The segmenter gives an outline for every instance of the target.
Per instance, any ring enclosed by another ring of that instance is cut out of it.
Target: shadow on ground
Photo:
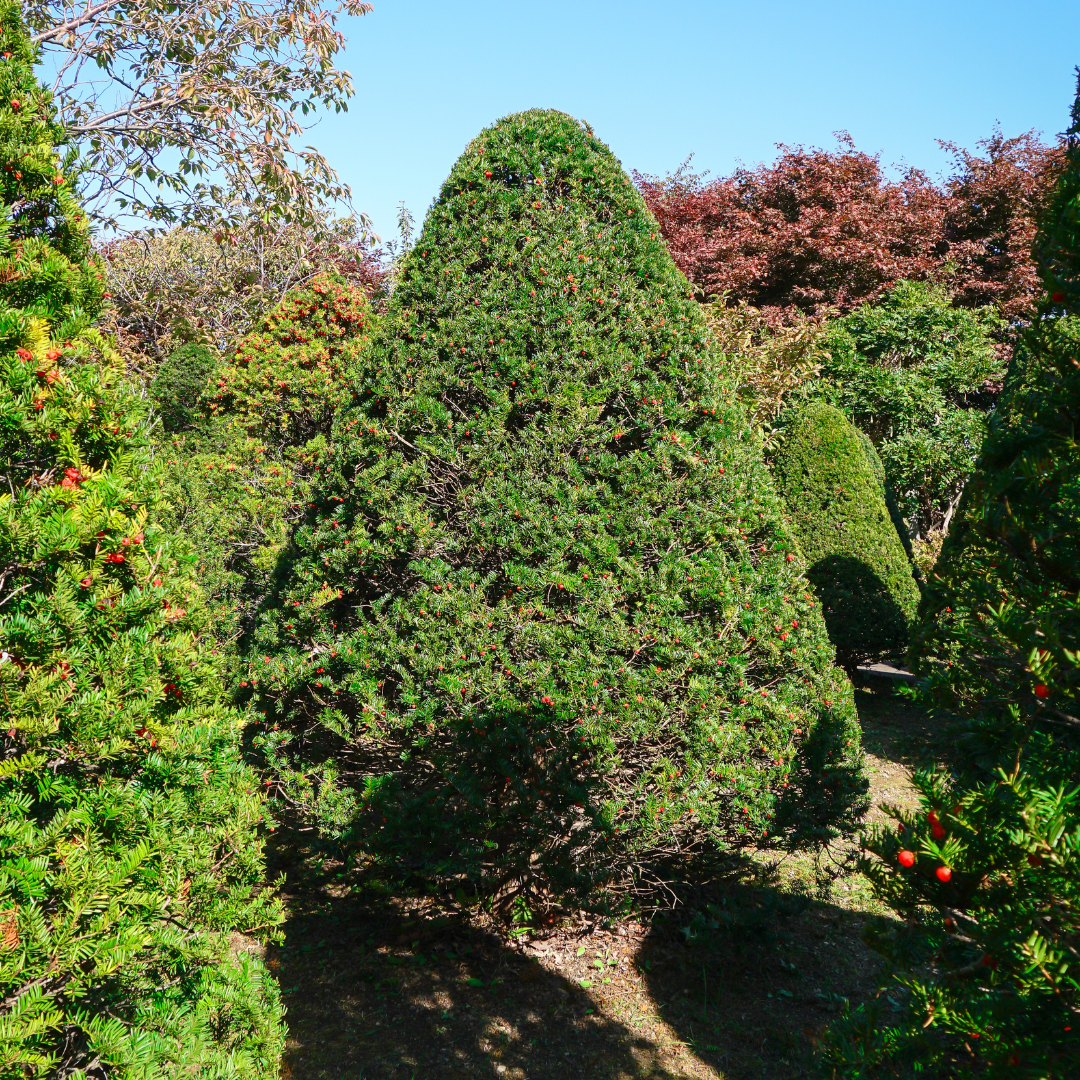
[[[408,899],[378,893],[304,845],[310,833],[278,831],[270,868],[288,873],[286,941],[268,951],[268,959],[283,988],[291,1033],[282,1075],[295,1080],[450,1080],[464,1077],[515,1080],[626,1080],[641,1078],[788,1079],[814,1076],[812,1041],[838,1011],[841,998],[857,999],[877,990],[882,972],[877,957],[861,942],[861,929],[875,908],[863,878],[843,869],[851,847],[774,861],[766,852],[738,859],[686,893],[677,909],[616,924],[576,918],[551,931],[515,939],[477,913],[420,895]],[[903,795],[904,775],[930,737],[925,717],[878,685],[858,690],[875,803]]]
[[[291,911],[284,944],[271,950],[269,960],[284,990],[290,1030],[284,1074],[297,1080],[399,1080],[480,1077],[552,1080],[699,1077],[809,1077],[811,1040],[835,1010],[840,996],[856,997],[872,989],[878,966],[859,938],[863,915],[782,887],[775,870],[745,861],[725,880],[698,892],[696,905],[655,917],[651,923],[576,923],[517,946],[474,914],[446,915],[444,906],[369,895],[334,896],[333,869],[321,890],[309,881],[286,897]]]

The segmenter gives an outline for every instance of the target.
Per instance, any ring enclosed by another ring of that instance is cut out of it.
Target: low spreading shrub
[[[123,361],[90,326],[103,292],[101,268],[90,256],[86,222],[52,147],[60,135],[32,69],[35,59],[16,4],[0,3],[0,152],[5,216],[0,250],[0,282],[0,701],[0,1077],[101,1075],[275,1077],[284,1037],[278,989],[258,960],[232,950],[229,933],[272,934],[281,913],[263,883],[260,788],[237,743],[242,716],[221,704],[217,661],[208,646],[187,550],[159,524],[155,495],[159,479],[149,448],[150,421],[139,391],[125,380]]]
[[[708,851],[734,843],[819,840],[848,825],[862,797],[857,728],[848,683],[834,667],[819,609],[809,595],[757,443],[684,279],[677,273],[640,196],[593,131],[561,113],[534,111],[509,117],[480,134],[456,164],[403,264],[382,328],[356,371],[356,400],[336,420],[332,447],[279,569],[279,584],[253,639],[246,681],[267,726],[259,740],[293,805],[311,812],[324,829],[401,873],[474,886],[504,902],[544,903],[549,889],[593,897],[598,886],[645,891],[663,851]]]
[[[857,430],[839,410],[823,402],[811,402],[796,411],[785,427],[783,441],[774,463],[774,472],[808,565],[807,575],[823,605],[826,623],[840,664],[850,669],[867,660],[896,656],[906,649],[909,625],[919,604],[919,593],[904,547],[890,516],[883,488]]]
[[[906,921],[878,927],[873,941],[894,967],[893,1012],[871,1003],[850,1012],[829,1034],[824,1050],[835,1075],[855,1077],[924,1074],[1068,1078],[1080,1072],[1080,980],[1074,958],[1080,945],[1080,680],[1080,459],[1075,438],[1080,425],[1080,255],[1080,92],[1067,145],[1067,168],[1036,243],[1050,293],[1015,354],[978,463],[927,589],[913,646],[923,700],[949,720],[953,754],[949,770],[927,771],[916,777],[922,801],[917,812],[895,812],[896,825],[867,835],[865,868],[881,898]]]

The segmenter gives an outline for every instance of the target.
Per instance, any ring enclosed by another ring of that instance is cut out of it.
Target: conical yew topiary
[[[281,917],[263,887],[264,870],[258,831],[263,799],[238,747],[239,716],[219,700],[217,664],[201,637],[203,622],[189,556],[157,522],[156,469],[148,444],[150,421],[139,394],[124,378],[122,361],[88,325],[101,299],[100,269],[89,257],[86,220],[59,170],[47,99],[34,82],[30,49],[17,4],[0,4],[0,101],[6,229],[0,241],[0,625],[0,1077],[79,1075],[261,1077],[276,1074],[283,1033],[279,992],[258,960],[231,952],[227,931],[274,927]]]
[[[848,683],[834,667],[820,613],[803,580],[760,452],[684,278],[678,273],[639,194],[591,129],[558,112],[532,111],[509,117],[475,138],[450,173],[401,272],[384,325],[361,366],[355,404],[337,420],[332,466],[309,492],[309,511],[281,568],[281,588],[256,637],[249,675],[269,727],[262,744],[281,767],[291,799],[314,807],[326,825],[419,870],[484,878],[484,888],[545,878],[558,887],[587,889],[636,852],[639,868],[651,853],[818,834],[847,821],[860,793],[858,735]]]
[[[860,433],[838,409],[822,402],[810,402],[795,413],[786,427],[783,443],[773,468],[809,565],[808,576],[822,602],[830,638],[836,647],[838,662],[850,669],[864,661],[902,654],[907,645],[909,625],[918,608],[919,593],[908,558],[885,501],[883,472],[879,479]]]

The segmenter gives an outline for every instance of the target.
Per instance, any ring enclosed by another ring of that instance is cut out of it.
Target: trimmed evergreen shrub
[[[259,961],[230,950],[230,930],[266,935],[281,920],[278,906],[266,890],[258,824],[264,807],[256,778],[239,755],[237,714],[219,701],[217,662],[207,649],[189,555],[158,525],[154,497],[158,477],[148,446],[150,419],[137,391],[124,380],[122,360],[89,325],[101,302],[100,268],[90,257],[86,221],[57,162],[48,99],[33,80],[33,53],[16,4],[0,4],[0,150],[7,222],[0,241],[0,693],[0,1077],[93,1075],[274,1077],[284,1034],[279,992]]]
[[[1070,1078],[1080,1074],[1080,971],[1074,961],[1080,944],[1080,585],[1080,363],[1080,317],[1076,314],[1080,237],[1080,92],[1068,141],[1066,171],[1034,250],[1043,255],[1047,285],[1053,290],[1017,350],[979,460],[925,596],[913,648],[917,669],[925,678],[919,696],[949,720],[956,751],[951,770],[919,774],[920,810],[895,814],[897,824],[863,838],[871,853],[864,866],[881,898],[906,920],[877,928],[875,944],[893,964],[896,980],[889,992],[901,1008],[891,1013],[871,1005],[850,1013],[831,1031],[824,1048],[836,1075],[853,1077],[927,1074]]]
[[[371,303],[362,289],[332,277],[322,277],[303,289],[290,293],[266,319],[259,331],[247,336],[237,348],[234,358],[219,374],[217,390],[209,406],[213,412],[235,418],[235,424],[276,451],[290,447],[294,452],[319,435],[328,435],[337,410],[351,400],[353,370],[368,342],[372,323]]]
[[[855,429],[875,479],[878,483],[887,507],[891,519],[909,559],[913,557],[913,551],[909,531],[897,504],[894,493],[888,483],[884,465],[870,437],[860,428]]]
[[[294,803],[313,812],[326,831],[407,870],[446,879],[458,875],[505,903],[524,888],[589,891],[636,865],[642,891],[658,850],[692,852],[760,840],[822,838],[850,821],[862,794],[857,729],[848,682],[835,670],[820,614],[806,589],[761,452],[685,280],[675,269],[639,194],[591,129],[558,112],[531,111],[509,117],[480,133],[455,165],[402,268],[382,329],[357,368],[356,402],[338,416],[328,466],[317,479],[251,651],[249,683],[268,727],[260,740]]]
[[[188,343],[175,348],[160,365],[150,388],[150,393],[156,404],[165,430],[171,432],[190,429],[205,412],[202,399],[208,388],[208,381],[217,364],[217,360],[212,350],[201,343]]]
[[[839,410],[823,402],[809,402],[791,417],[773,468],[809,568],[807,573],[823,606],[829,636],[836,648],[837,662],[850,670],[865,661],[894,656],[906,648],[909,624],[916,614],[920,595],[911,568],[886,504],[881,481],[876,477],[859,432]]]

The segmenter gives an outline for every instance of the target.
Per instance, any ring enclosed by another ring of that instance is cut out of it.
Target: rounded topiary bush
[[[890,518],[902,543],[909,560],[913,558],[913,550],[909,531],[896,501],[894,493],[888,483],[885,468],[880,456],[870,437],[861,428],[855,428],[874,477],[878,484],[886,503]]]
[[[221,369],[210,404],[211,412],[230,419],[249,434],[265,443],[269,450],[295,453],[318,435],[328,435],[337,410],[350,401],[355,365],[369,342],[373,318],[370,300],[360,287],[326,275],[286,295],[258,330],[242,339],[231,361]]]
[[[292,800],[315,811],[326,828],[408,868],[446,878],[461,874],[506,898],[530,882],[583,891],[634,866],[645,889],[651,859],[769,838],[807,839],[847,822],[860,798],[858,731],[847,681],[835,670],[820,613],[809,595],[759,448],[685,279],[678,273],[638,192],[592,130],[562,113],[535,111],[509,117],[480,134],[455,165],[402,268],[383,327],[359,367],[355,403],[337,418],[330,466],[310,489],[307,512],[280,567],[280,592],[268,606],[252,650],[249,679],[268,726],[262,741]]]
[[[839,410],[819,401],[800,408],[788,425],[773,468],[809,567],[807,573],[821,601],[838,662],[849,670],[863,661],[901,654],[907,643],[909,625],[917,610],[920,596],[906,554],[886,504],[883,488],[857,430]]]

